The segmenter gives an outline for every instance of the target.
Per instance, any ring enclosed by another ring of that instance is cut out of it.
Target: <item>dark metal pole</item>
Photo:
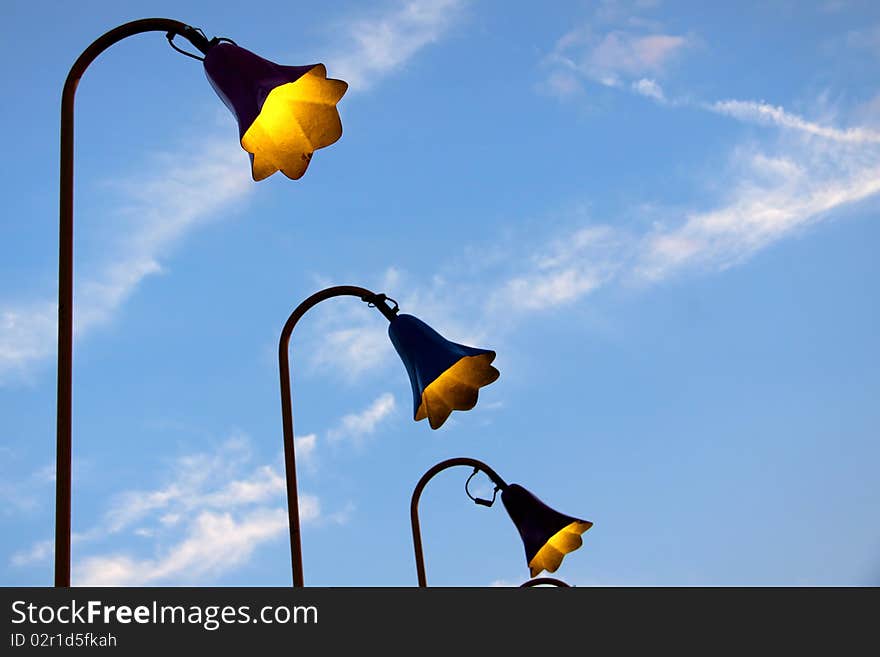
[[[337,286],[325,289],[312,295],[302,302],[291,314],[283,327],[279,343],[279,365],[285,463],[287,491],[292,575],[293,587],[303,587],[303,573],[298,492],[296,475],[294,435],[289,358],[289,343],[294,327],[307,311],[322,301],[339,296],[354,296],[373,305],[391,322],[397,312],[386,304],[384,295],[378,295],[364,288],[353,286]]]
[[[80,79],[87,68],[102,52],[122,39],[141,33],[155,31],[178,34],[188,39],[195,47],[204,52],[209,45],[208,40],[193,28],[179,21],[161,18],[151,18],[138,20],[116,27],[94,41],[76,60],[67,77],[62,91],[60,143],[60,189],[58,341],[57,418],[55,563],[55,587],[70,587],[71,481],[72,447],[71,442],[73,319],[73,210],[74,110],[75,93]]]
[[[414,549],[419,587],[427,587],[418,511],[418,505],[422,491],[430,480],[440,472],[446,469],[457,466],[469,466],[483,471],[493,482],[499,488],[503,490],[508,486],[504,481],[491,467],[476,459],[465,457],[458,457],[442,461],[431,468],[424,474],[415,487],[411,502],[411,519]]]

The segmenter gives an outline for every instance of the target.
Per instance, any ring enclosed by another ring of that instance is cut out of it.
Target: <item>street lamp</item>
[[[291,179],[298,179],[304,174],[314,151],[332,144],[341,137],[342,128],[336,105],[347,89],[346,82],[328,78],[323,64],[304,66],[282,66],[261,58],[225,38],[209,46],[204,58],[204,68],[211,85],[237,119],[242,147],[251,154],[253,180],[259,181],[280,170]]]
[[[294,588],[303,586],[303,574],[291,391],[291,378],[289,360],[289,345],[293,329],[307,311],[322,301],[339,296],[354,296],[378,310],[389,322],[389,336],[409,375],[414,397],[414,417],[416,421],[427,418],[432,429],[440,428],[453,410],[471,410],[478,400],[478,389],[496,380],[500,374],[491,364],[496,355],[494,351],[470,347],[447,340],[422,321],[410,315],[398,313],[398,303],[384,295],[357,286],[335,286],[317,292],[297,306],[284,325],[279,342],[279,365],[288,507],[292,575]]]
[[[173,48],[193,58],[202,60],[210,83],[238,120],[241,144],[251,157],[253,179],[260,180],[279,170],[294,180],[303,175],[314,151],[334,143],[341,135],[341,123],[335,106],[348,87],[344,81],[327,79],[323,64],[299,67],[280,66],[257,56],[225,38],[208,39],[202,31],[175,20],[160,18],[147,18],[123,24],[105,33],[84,50],[72,66],[63,87],[61,111],[58,342],[56,487],[55,586],[70,586],[72,363],[73,337],[73,209],[74,101],[78,83],[88,66],[106,49],[127,37],[146,32],[163,32]],[[205,57],[183,51],[173,42],[176,35],[184,38]]]
[[[430,480],[442,471],[455,466],[467,466],[475,469],[465,484],[465,492],[476,504],[491,507],[499,490],[504,506],[519,532],[524,545],[527,563],[530,569],[530,575],[533,579],[542,571],[555,572],[561,564],[564,556],[582,546],[581,535],[592,526],[592,522],[564,515],[547,506],[531,493],[517,484],[508,484],[491,468],[483,462],[467,457],[459,457],[443,461],[433,466],[424,474],[415,487],[411,502],[411,518],[413,541],[419,586],[427,587],[418,511],[418,505],[422,491]],[[495,485],[492,500],[473,497],[467,488],[471,480],[479,471],[484,472]]]

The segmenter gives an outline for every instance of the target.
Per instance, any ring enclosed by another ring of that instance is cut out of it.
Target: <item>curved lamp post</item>
[[[530,587],[550,586],[557,587],[570,587],[570,585],[556,578],[546,577],[537,577],[529,580],[520,585],[521,588]]]
[[[499,490],[504,506],[518,530],[523,541],[528,565],[533,579],[542,571],[555,572],[561,564],[564,556],[582,545],[581,535],[592,526],[592,522],[568,516],[553,510],[524,488],[516,484],[508,484],[491,468],[481,461],[466,457],[459,457],[443,461],[435,465],[424,474],[415,487],[411,502],[411,518],[413,541],[419,586],[427,587],[418,511],[418,505],[422,491],[430,480],[442,471],[455,466],[467,466],[475,469],[464,486],[466,493],[476,504],[491,507]],[[468,487],[471,479],[480,471],[486,474],[495,485],[492,501],[471,496]]]
[[[474,348],[448,341],[422,321],[410,315],[398,314],[398,305],[394,300],[361,287],[351,286],[335,286],[317,292],[302,302],[291,314],[283,327],[279,343],[279,365],[292,572],[293,586],[303,586],[303,574],[291,391],[291,378],[289,360],[289,345],[293,329],[307,311],[322,301],[339,296],[355,296],[378,310],[389,322],[389,336],[409,375],[414,398],[414,417],[416,421],[427,418],[432,429],[440,428],[453,410],[468,410],[476,406],[479,388],[496,380],[500,374],[491,364],[496,355],[494,351]]]
[[[346,82],[326,78],[326,70],[322,64],[301,67],[281,66],[259,57],[225,38],[208,39],[202,31],[175,20],[163,18],[148,18],[127,23],[110,30],[92,43],[73,64],[63,87],[61,113],[58,342],[55,586],[70,586],[72,357],[73,339],[73,204],[74,104],[77,86],[86,69],[106,49],[127,37],[146,32],[163,32],[174,49],[193,58],[202,60],[209,83],[237,118],[241,146],[250,154],[253,179],[260,180],[279,170],[294,180],[303,175],[314,151],[334,143],[341,135],[341,123],[335,106],[347,89]],[[173,42],[176,35],[184,38],[205,57],[183,51]]]

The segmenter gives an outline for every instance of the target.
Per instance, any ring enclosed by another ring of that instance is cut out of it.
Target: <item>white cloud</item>
[[[148,173],[141,172],[112,186],[120,197],[120,220],[124,228],[124,236],[117,238],[114,258],[98,266],[95,273],[80,282],[76,291],[75,330],[78,334],[109,321],[143,279],[162,270],[159,259],[168,255],[178,242],[198,226],[220,219],[231,206],[245,198],[254,189],[248,173],[247,158],[237,143],[225,136],[203,138],[194,145],[188,143],[186,153],[160,153],[153,156]]]
[[[777,130],[771,142],[734,147],[727,166],[715,173],[722,193],[712,190],[708,201],[690,208],[664,209],[656,204],[648,210],[663,219],[641,231],[620,222],[602,223],[581,211],[572,228],[540,242],[534,231],[512,233],[504,245],[497,241],[490,247],[470,247],[481,256],[464,264],[456,260],[446,267],[447,275],[436,275],[427,282],[405,281],[410,297],[400,299],[405,310],[429,319],[440,318],[454,328],[434,327],[464,344],[482,345],[488,333],[495,348],[504,332],[511,329],[519,316],[572,304],[609,285],[654,285],[688,270],[715,271],[739,264],[770,245],[836,215],[838,211],[880,193],[880,149],[870,130],[860,127],[844,129],[829,124],[808,121],[779,107],[765,113],[764,104],[750,101],[729,101],[726,107],[739,109],[722,114],[738,120],[755,120],[746,108],[754,109]],[[344,358],[321,357],[320,364],[354,375],[378,366],[386,360],[377,356],[378,344],[358,356],[339,348],[330,351]],[[332,432],[331,438],[357,433],[361,415],[351,415]],[[652,88],[646,83],[641,86],[650,97]],[[358,368],[350,367],[350,358],[358,362]],[[369,333],[346,328],[352,334]],[[685,103],[669,102],[671,108]]]
[[[160,513],[172,517],[186,514],[189,510],[207,506],[216,507],[221,494],[237,484],[251,460],[249,442],[245,437],[238,435],[225,440],[214,452],[189,454],[179,457],[173,465],[170,483],[154,490],[132,490],[121,493],[112,498],[101,525],[111,533],[120,532],[148,516]],[[261,476],[271,481],[275,478],[274,472],[259,467],[256,473],[243,481],[253,481]]]
[[[635,92],[642,95],[653,99],[659,102],[665,102],[666,99],[661,86],[653,79],[642,78],[632,83],[632,87]]]
[[[345,439],[360,441],[366,436],[374,433],[379,423],[389,416],[395,410],[396,404],[393,394],[386,392],[380,396],[368,407],[361,412],[345,415],[341,420],[338,426],[328,432],[328,438],[334,441]]]
[[[199,502],[204,506],[212,506],[218,508],[228,508],[270,501],[279,499],[286,489],[285,478],[273,468],[267,465],[258,467],[249,477],[235,481],[229,482],[226,486],[203,497]]]
[[[142,585],[158,583],[197,583],[220,575],[245,563],[261,545],[281,537],[287,531],[286,489],[284,476],[272,465],[253,465],[248,440],[240,435],[221,444],[215,451],[185,455],[175,461],[167,484],[151,490],[126,491],[114,497],[100,522],[88,531],[74,535],[73,540],[86,555],[74,563],[74,583],[78,585]],[[22,567],[47,560],[53,555],[53,541],[41,541],[14,554],[11,560],[12,565]],[[317,522],[322,515],[319,499],[312,494],[299,494],[300,516],[303,523]],[[328,521],[334,523],[345,522],[350,514],[350,507],[331,513]],[[128,532],[126,549],[100,548],[105,543],[119,544],[118,536]],[[153,555],[137,557],[132,550],[152,547]]]
[[[528,261],[529,265],[500,284],[490,298],[489,308],[503,308],[504,312],[519,311],[531,312],[570,303],[599,288],[616,275],[617,271],[624,265],[623,261],[627,254],[627,244],[618,231],[608,226],[588,226],[573,231],[562,239],[552,240],[537,250]]]
[[[22,473],[18,455],[12,450],[4,450],[6,453],[0,461],[0,515],[31,514],[53,499],[50,485],[54,484],[54,464],[41,467],[29,473]],[[79,465],[75,463],[75,476]]]
[[[111,320],[145,277],[162,272],[160,260],[168,256],[182,239],[200,225],[221,219],[229,208],[244,199],[252,188],[245,154],[234,140],[206,137],[187,143],[184,153],[162,153],[154,155],[148,169],[112,185],[110,192],[118,194],[120,210],[114,218],[89,218],[108,225],[107,231],[117,230],[113,247],[105,250],[113,256],[101,262],[78,264],[75,270],[87,272],[75,281],[74,327],[76,339]],[[55,354],[56,341],[57,302],[46,300],[3,304],[0,308],[0,383],[27,375],[33,365]]]
[[[642,34],[624,30],[614,30],[604,34],[595,34],[591,28],[579,28],[569,32],[559,39],[553,51],[547,60],[551,67],[551,80],[556,80],[550,87],[560,88],[569,95],[574,83],[573,73],[606,86],[617,87],[630,83],[641,93],[637,79],[644,79],[646,84],[653,83],[655,93],[659,88],[651,78],[663,75],[667,68],[692,42],[687,36],[659,33]],[[559,85],[559,75],[566,84]]]
[[[633,76],[649,73],[657,74],[662,72],[674,56],[686,46],[688,40],[682,36],[663,34],[639,35],[623,32],[612,32],[604,36],[587,52],[582,64],[583,70],[587,73],[598,78],[622,75]]]
[[[635,233],[610,225],[594,224],[580,228],[536,248],[523,269],[495,287],[501,289],[493,298],[495,304],[503,304],[506,310],[535,311],[572,303],[611,283],[656,284],[689,269],[718,270],[739,264],[768,246],[833,216],[835,212],[880,194],[880,147],[847,140],[817,143],[813,135],[798,131],[780,140],[776,148],[751,146],[736,149],[727,170],[718,174],[727,181],[726,190],[713,205],[672,215],[644,233]],[[832,134],[837,129],[822,125],[823,133]]]
[[[138,586],[171,581],[179,584],[204,581],[208,577],[216,577],[245,562],[251,557],[258,546],[283,534],[287,528],[287,514],[282,508],[258,509],[237,520],[231,513],[202,512],[195,518],[183,540],[173,546],[164,554],[154,559],[137,559],[124,554],[89,557],[78,563],[74,572],[74,581],[77,586]]]
[[[393,349],[384,327],[376,322],[373,317],[371,322],[329,330],[315,343],[310,355],[311,365],[317,369],[330,369],[342,373],[347,380],[355,379],[365,372],[371,370],[388,361]]]
[[[393,9],[375,17],[357,19],[344,26],[345,42],[337,54],[326,57],[334,76],[346,79],[354,90],[367,89],[380,78],[401,69],[414,55],[443,36],[460,14],[464,2],[460,0],[407,0],[395,4]]]
[[[560,98],[565,98],[577,95],[583,90],[579,77],[570,71],[562,69],[551,71],[546,80],[540,85],[540,89]]]
[[[613,281],[656,283],[690,266],[716,270],[738,263],[771,244],[833,215],[835,211],[872,197],[880,190],[880,131],[867,126],[843,127],[804,118],[781,107],[761,101],[728,99],[704,104],[688,98],[669,98],[655,78],[695,39],[662,33],[662,25],[646,23],[631,31],[635,7],[613,5],[598,8],[594,23],[624,23],[629,27],[597,35],[591,28],[572,30],[563,36],[548,59],[558,96],[572,96],[575,76],[633,92],[665,105],[700,109],[741,121],[781,129],[761,146],[734,147],[727,172],[718,172],[722,192],[703,207],[680,211],[643,234],[631,234],[616,226],[591,224],[615,235],[598,248],[570,257],[579,229],[532,251],[560,261],[547,266],[534,257],[525,259],[525,270],[510,275],[495,298],[507,302],[510,309],[533,310],[573,302]],[[848,45],[870,49],[880,42],[876,26],[848,34]],[[849,115],[869,125],[876,119],[877,100],[873,98]]]
[[[49,561],[54,555],[54,541],[50,539],[36,542],[28,548],[14,553],[11,559],[12,565],[19,567],[42,562]]]
[[[689,208],[665,208],[657,204],[633,209],[633,215],[661,217],[647,228],[618,221],[603,223],[578,208],[567,229],[543,240],[540,232],[522,228],[491,244],[466,247],[464,252],[480,257],[464,257],[447,263],[443,273],[422,281],[404,280],[409,296],[400,299],[402,309],[434,322],[439,317],[447,326],[435,326],[442,334],[464,344],[497,346],[504,333],[515,326],[519,316],[576,303],[609,285],[653,285],[686,271],[716,271],[743,262],[761,250],[835,215],[840,210],[880,193],[880,146],[866,127],[846,128],[806,120],[779,107],[765,113],[765,104],[749,101],[726,101],[740,110],[721,114],[742,121],[756,120],[745,108],[753,108],[775,130],[763,143],[734,146],[726,166],[714,172],[717,188],[710,189],[706,200]],[[382,332],[377,332],[377,345],[359,356],[338,347],[329,352],[343,357],[321,356],[319,363],[354,376],[381,365],[386,359],[375,354],[380,341],[390,350]],[[667,100],[668,107],[709,108],[703,105]],[[346,329],[352,335],[371,332]],[[350,367],[350,358],[359,362],[357,368]],[[642,92],[651,92],[651,86],[645,83]],[[396,271],[397,280],[406,276]]]
[[[317,443],[317,437],[315,433],[294,437],[294,442],[297,464],[302,463],[309,467],[313,468],[315,459]]]
[[[509,280],[502,289],[503,305],[508,309],[513,309],[534,311],[563,304],[577,299],[601,286],[603,280],[588,268],[571,267],[565,269],[546,272],[537,272]]]
[[[126,528],[146,515],[154,511],[167,508],[171,503],[182,498],[185,494],[185,488],[174,483],[163,489],[152,491],[133,491],[122,494],[106,515],[106,526],[109,532],[116,532]]]
[[[637,0],[633,2],[612,1],[595,4],[591,16],[582,26],[573,28],[557,40],[551,52],[543,59],[549,75],[539,87],[561,98],[570,97],[582,88],[583,81],[601,84],[607,87],[626,88],[660,102],[665,102],[665,96],[658,81],[685,52],[700,42],[695,36],[672,33],[665,29],[662,23],[647,16],[658,4],[652,0]]]
[[[767,174],[768,158],[757,152],[747,164],[752,175],[739,181],[729,201],[716,209],[689,214],[681,225],[646,237],[644,251],[634,273],[647,280],[659,280],[686,266],[701,265],[711,268],[724,268],[738,263],[767,246],[809,224],[825,218],[831,211],[865,199],[880,192],[880,158],[875,156],[867,166],[844,166],[842,170],[804,169],[802,163],[794,160],[784,160],[773,163],[784,176],[769,183],[761,180]]]
[[[522,582],[515,582],[511,580],[503,579],[497,579],[492,581],[488,587],[499,588],[519,587]]]
[[[862,144],[880,144],[880,132],[860,127],[843,129],[818,124],[786,111],[781,107],[773,106],[764,102],[729,100],[725,100],[705,105],[706,109],[720,114],[724,114],[740,120],[762,124],[770,124],[803,132],[807,134],[835,141]]]
[[[42,361],[54,353],[57,330],[57,303],[48,302],[28,302],[0,308],[0,385],[10,380],[27,377],[34,362]]]
[[[713,205],[671,216],[640,235],[609,225],[596,224],[573,231],[536,249],[524,271],[508,278],[496,300],[506,301],[506,308],[531,311],[574,302],[608,283],[658,283],[688,268],[717,270],[741,263],[759,251],[814,224],[834,216],[834,212],[880,194],[880,150],[873,140],[835,137],[866,134],[861,129],[845,132],[830,126],[812,124],[809,130],[798,128],[780,138],[775,146],[736,148],[727,170],[718,173],[726,181],[725,190]]]
[[[744,122],[781,127],[833,141],[858,144],[880,144],[880,131],[865,127],[839,128],[812,121],[763,101],[729,99],[703,103],[696,102],[688,98],[669,98],[655,77],[641,77],[647,74],[657,75],[664,72],[668,64],[684,49],[693,44],[694,38],[661,34],[641,36],[625,32],[613,31],[598,37],[589,29],[575,29],[559,39],[553,52],[546,60],[552,66],[549,75],[542,87],[560,98],[570,97],[580,89],[579,76],[610,87],[626,89],[659,103],[692,107],[731,117]],[[880,27],[875,27],[849,33],[848,40],[852,46],[872,47],[880,43]],[[876,99],[863,105],[864,118],[870,121],[876,118]]]
[[[366,304],[350,297],[338,303],[324,305],[316,314],[318,331],[313,335],[306,334],[307,348],[302,350],[312,370],[340,374],[345,382],[351,383],[366,373],[387,366],[400,367],[399,360],[388,337],[388,323],[377,310],[368,308]],[[411,291],[410,281],[402,282],[400,272],[393,266],[384,271],[375,284],[369,284],[369,289],[396,297],[404,308],[411,312],[414,307],[412,297],[397,297],[401,290]],[[323,279],[318,285],[324,287],[333,283]]]

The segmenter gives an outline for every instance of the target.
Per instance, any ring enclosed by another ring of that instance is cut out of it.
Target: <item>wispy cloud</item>
[[[512,580],[504,579],[497,579],[492,581],[489,585],[489,587],[498,588],[502,588],[519,587],[522,582],[516,582]]]
[[[354,380],[367,371],[374,369],[387,360],[394,351],[382,325],[376,325],[376,321],[362,322],[360,318],[352,325],[353,316],[348,313],[340,313],[331,321],[335,322],[346,321],[346,326],[331,329],[324,334],[311,351],[310,362],[313,368],[322,370],[327,369],[343,373],[346,380]]]
[[[639,233],[614,224],[587,220],[587,224],[533,249],[521,272],[509,277],[495,297],[496,303],[504,303],[509,310],[532,311],[573,303],[608,284],[656,284],[685,271],[717,271],[744,262],[761,250],[810,226],[833,217],[837,211],[880,194],[880,150],[872,139],[839,138],[843,135],[866,135],[866,130],[844,131],[834,127],[801,121],[776,124],[789,129],[772,144],[759,145],[754,143],[734,148],[726,171],[717,174],[726,181],[724,191],[702,208],[671,210],[649,230]]]
[[[642,78],[631,83],[631,88],[637,93],[655,100],[662,103],[666,102],[666,98],[662,88],[654,79]]]
[[[77,339],[111,320],[144,279],[162,271],[161,260],[169,255],[180,241],[199,226],[223,218],[230,209],[245,199],[252,188],[247,171],[246,157],[234,140],[207,137],[186,146],[185,153],[155,153],[146,169],[109,187],[109,193],[116,195],[120,208],[112,219],[103,219],[104,224],[120,227],[112,238],[105,232],[107,241],[113,241],[113,247],[105,250],[113,255],[102,261],[82,264],[78,269],[87,273],[75,282],[75,335]],[[9,302],[0,306],[0,384],[27,375],[30,367],[54,354],[56,339],[57,304],[54,300]]]
[[[547,78],[538,86],[543,90],[561,98],[574,97],[584,90],[585,82],[610,87],[626,89],[664,103],[666,98],[660,82],[688,51],[702,44],[695,34],[676,33],[667,29],[660,21],[651,18],[651,13],[659,3],[648,0],[639,0],[628,2],[615,0],[595,4],[589,18],[560,37],[543,60]]]
[[[32,365],[49,357],[54,351],[55,347],[57,312],[57,303],[50,301],[40,301],[6,305],[0,308],[0,384],[13,380],[20,380],[29,376]]]
[[[253,463],[250,438],[236,434],[220,444],[215,450],[184,455],[174,459],[164,485],[155,488],[123,491],[111,498],[99,521],[90,529],[71,536],[78,553],[87,553],[74,564],[74,580],[77,585],[148,585],[172,582],[195,584],[214,579],[248,562],[260,546],[279,537],[288,527],[286,504],[286,479],[275,465]],[[396,410],[394,396],[386,392],[361,412],[345,415],[328,434],[333,439],[358,441],[375,432],[381,422]],[[350,502],[325,514],[318,498],[314,494],[299,493],[300,516],[302,523],[347,524],[356,507]],[[13,554],[9,563],[21,568],[49,560],[53,553],[53,541],[43,539]],[[317,434],[306,434],[295,439],[299,459],[308,466],[314,458],[319,444]],[[42,468],[28,478],[41,482],[52,481],[51,468]],[[126,548],[100,548],[106,544],[119,545],[121,539]],[[152,546],[152,555],[136,554]]]
[[[13,566],[21,567],[35,563],[48,562],[54,555],[54,541],[50,539],[36,542],[26,549],[16,552],[12,555],[11,562]]]
[[[347,414],[340,420],[339,425],[328,432],[328,438],[333,441],[348,439],[359,443],[367,436],[374,433],[379,424],[393,413],[396,407],[395,397],[387,391],[373,401],[367,408],[358,413]]]
[[[574,29],[562,36],[546,59],[550,71],[542,87],[563,99],[579,92],[583,82],[587,81],[635,93],[661,104],[695,108],[730,117],[746,123],[779,127],[830,140],[856,144],[880,144],[880,131],[866,127],[841,128],[806,119],[781,107],[763,101],[727,99],[701,103],[688,97],[669,97],[656,77],[664,73],[671,62],[699,40],[693,36],[663,34],[658,24],[646,23],[654,32],[640,34],[612,29],[606,33],[596,33],[592,27]],[[880,49],[880,25],[848,33],[847,42],[851,47]],[[624,16],[616,15],[616,20],[623,20]],[[627,21],[632,22],[632,16],[627,14]]]
[[[287,527],[287,514],[282,508],[255,510],[237,519],[232,514],[205,511],[198,514],[188,528],[185,538],[159,557],[140,559],[122,553],[89,557],[77,563],[74,574],[76,586],[140,586],[171,581],[196,582],[221,575],[232,568],[246,563],[260,545],[279,536]]]
[[[143,585],[166,582],[195,583],[219,576],[245,563],[260,546],[283,535],[287,526],[284,476],[272,465],[253,465],[248,438],[236,435],[220,445],[216,451],[184,455],[174,462],[167,484],[153,489],[125,491],[113,497],[101,520],[94,527],[73,537],[78,553],[86,553],[74,563],[73,578],[76,585]],[[52,541],[39,541],[13,555],[10,563],[20,567],[47,560],[53,553]],[[300,517],[304,523],[319,521],[322,515],[320,502],[313,494],[300,494]],[[328,521],[338,523],[348,517],[350,507],[331,513]],[[127,548],[100,547],[104,545],[119,545],[119,537],[123,537]],[[151,549],[152,555],[136,554]]]
[[[490,296],[490,307],[496,311],[503,309],[508,312],[532,312],[569,303],[601,287],[614,277],[624,265],[631,246],[620,231],[606,225],[591,225],[575,230],[560,239],[551,239],[524,261],[520,272],[512,275],[500,284]]]
[[[479,345],[479,331],[491,326],[493,344],[522,317],[548,309],[573,304],[610,285],[651,286],[687,272],[717,271],[745,262],[756,253],[815,224],[830,219],[849,206],[865,201],[880,193],[880,143],[877,132],[865,127],[844,127],[805,118],[787,110],[760,102],[731,100],[707,104],[666,101],[669,108],[700,109],[746,123],[767,126],[767,133],[732,147],[726,166],[717,170],[715,178],[725,183],[707,191],[705,199],[688,207],[664,208],[656,203],[651,208],[653,223],[645,228],[579,211],[565,222],[570,228],[541,238],[534,231],[516,233],[490,257],[484,257],[495,248],[471,247],[481,255],[478,273],[454,264],[426,281],[409,280],[405,283],[414,300],[438,311],[433,315],[458,324],[457,335],[478,337],[458,341]],[[664,97],[660,88],[645,82],[636,91],[658,102]],[[362,372],[372,365],[364,359]]]
[[[703,105],[706,109],[720,114],[724,114],[743,121],[767,125],[774,125],[830,140],[858,144],[880,144],[880,132],[860,127],[842,129],[809,121],[780,107],[763,102],[734,100],[725,100]]]
[[[21,473],[17,454],[10,450],[4,450],[2,468],[0,468],[0,509],[0,515],[26,514],[32,513],[51,499],[51,487],[55,479],[55,471],[54,464],[41,467],[27,474]]]
[[[120,199],[119,220],[126,231],[115,239],[114,258],[94,267],[95,273],[80,282],[75,318],[75,331],[81,332],[108,321],[145,277],[162,272],[160,260],[168,255],[183,238],[199,226],[222,219],[230,208],[247,197],[254,189],[247,170],[247,159],[238,144],[224,136],[202,138],[199,143],[188,145],[186,156],[178,152],[155,153],[151,158],[146,174],[142,172],[110,186]]]
[[[301,436],[295,436],[294,441],[297,463],[305,464],[306,467],[314,470],[315,464],[317,441],[317,435],[313,433]]]
[[[403,68],[412,57],[424,48],[440,39],[449,29],[460,15],[465,2],[461,0],[408,0],[394,4],[393,8],[369,17],[362,17],[349,22],[343,28],[345,39],[338,52],[326,58],[336,76],[346,79],[354,90],[368,89],[382,77]]]
[[[236,497],[229,493],[248,480],[262,482],[263,501],[283,490],[283,484],[277,484],[279,477],[264,465],[248,475],[244,474],[252,459],[249,440],[245,436],[237,435],[226,440],[215,451],[190,454],[179,457],[174,463],[166,485],[152,490],[131,490],[116,495],[110,502],[101,525],[110,533],[119,532],[151,517],[163,516],[167,525],[169,518],[180,520],[192,509],[213,508],[227,504],[236,504]],[[274,488],[269,484],[275,482]]]
[[[643,249],[634,274],[648,280],[661,280],[684,267],[695,266],[722,269],[743,261],[758,251],[808,225],[829,217],[833,210],[864,200],[880,192],[880,153],[875,152],[865,161],[839,153],[835,157],[823,149],[823,157],[813,156],[812,161],[803,153],[769,157],[760,150],[740,154],[745,174],[735,183],[727,203],[713,209],[691,213],[676,227],[659,230],[643,240]]]
[[[564,97],[581,88],[579,80],[583,78],[610,87],[632,86],[637,92],[663,96],[654,78],[663,75],[667,69],[692,43],[692,37],[659,32],[645,33],[622,30],[612,30],[604,34],[595,32],[591,26],[572,30],[559,39],[550,55],[545,59],[551,71],[546,87]]]
[[[867,125],[840,127],[828,120],[812,120],[765,101],[730,99],[702,103],[689,97],[670,97],[656,78],[698,38],[664,33],[662,25],[637,19],[643,7],[614,3],[599,6],[590,27],[575,29],[562,36],[547,59],[551,71],[543,87],[564,98],[574,95],[585,82],[613,87],[639,95],[664,106],[700,110],[770,129],[761,142],[750,141],[733,146],[726,171],[717,172],[724,183],[699,207],[671,210],[647,232],[629,232],[618,222],[591,221],[520,256],[523,271],[510,275],[493,299],[511,309],[536,310],[573,302],[613,282],[653,284],[688,269],[722,269],[741,262],[769,245],[833,215],[835,211],[877,195],[880,188],[880,131]],[[870,49],[880,43],[876,25],[847,35],[849,46]],[[868,125],[876,114],[876,98],[849,114]],[[601,242],[592,243],[595,235],[603,235]],[[605,33],[595,29],[610,23]]]
[[[318,331],[312,335],[306,334],[308,363],[312,370],[339,374],[345,382],[350,383],[357,380],[364,374],[396,360],[393,347],[387,335],[387,323],[377,311],[368,309],[362,302],[350,299],[336,304],[328,304],[317,317]],[[374,284],[368,281],[370,289],[396,296],[402,288],[400,274],[395,268],[389,268],[379,276]],[[331,283],[326,279],[317,283],[323,287]],[[401,303],[405,303],[404,298],[397,298]]]

